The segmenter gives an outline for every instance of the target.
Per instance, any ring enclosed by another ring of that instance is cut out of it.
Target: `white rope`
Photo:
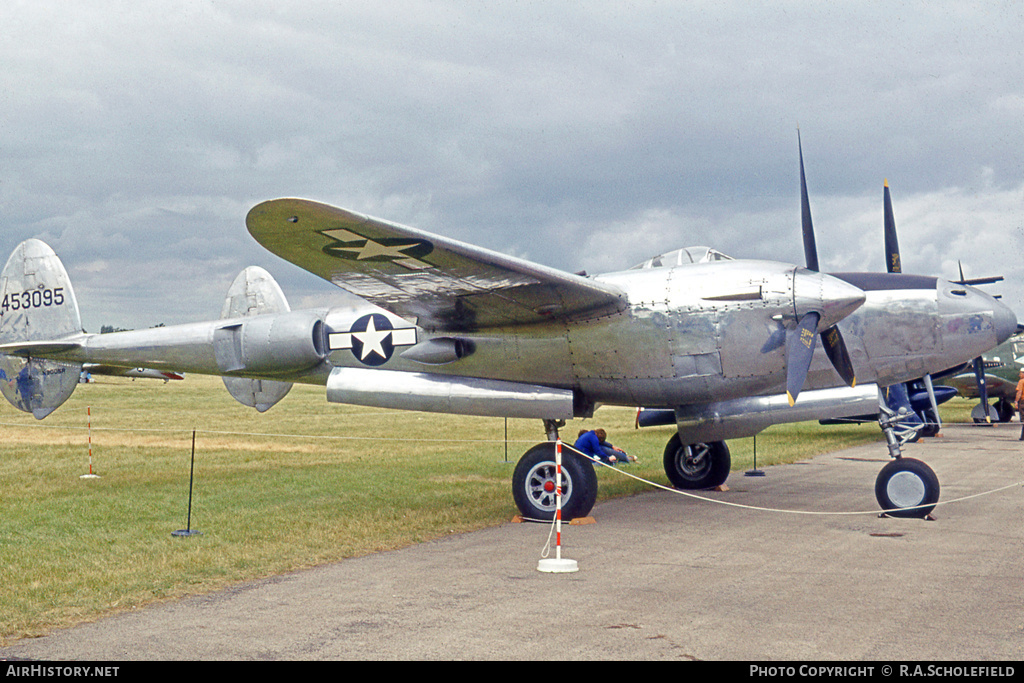
[[[829,516],[879,515],[887,512],[902,511],[931,506],[932,504],[884,510],[837,512],[791,510],[748,505],[709,498],[647,480],[581,452],[564,441],[563,446],[593,462],[649,486],[675,494],[718,505],[758,511],[787,514]],[[373,437],[244,432],[197,429],[194,432],[201,434],[275,438],[294,438],[335,440],[376,441],[380,437]],[[528,440],[486,439],[440,439],[389,437],[390,441],[457,443],[536,443],[535,439]],[[93,427],[93,431],[123,432],[190,433],[194,430],[163,428]],[[951,500],[935,502],[934,507],[956,503],[996,493],[1016,487],[1024,486],[1024,480],[995,489]],[[84,427],[29,423],[14,423],[0,422],[0,426],[74,430],[83,431]],[[523,518],[528,521],[549,521]]]
[[[93,426],[92,431],[158,433],[176,433],[191,434],[193,430],[198,434],[275,438],[293,438],[335,440],[380,441],[380,436],[363,437],[359,436],[298,434],[294,433],[272,433],[225,431],[196,428],[152,428],[106,427]],[[538,439],[468,439],[387,437],[389,441],[456,443],[523,443],[536,444]],[[19,428],[28,427],[45,429],[86,431],[86,427],[30,423],[12,423],[0,422],[0,427],[12,427]]]
[[[839,512],[791,510],[748,505],[714,499],[669,487],[647,480],[606,463],[600,460],[582,452],[563,442],[563,447],[571,450],[587,459],[622,475],[656,488],[672,493],[710,503],[726,506],[757,511],[787,514],[822,516],[839,516],[872,515],[876,516],[890,512],[903,511],[932,506],[931,504],[883,510]],[[992,490],[947,501],[941,501],[934,504],[935,507],[961,502],[1003,491],[1011,488],[1024,486],[1024,480]]]
[[[541,551],[541,558],[544,559],[548,557],[550,553],[551,541],[555,529],[556,521],[555,517],[553,516],[549,526],[549,533],[546,542]],[[547,521],[545,520],[527,520],[530,521]]]

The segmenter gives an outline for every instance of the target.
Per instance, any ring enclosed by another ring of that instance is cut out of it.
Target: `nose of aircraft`
[[[1014,312],[1007,306],[1000,301],[996,300],[993,312],[993,324],[999,344],[1003,342],[1011,336],[1017,331],[1017,318]]]

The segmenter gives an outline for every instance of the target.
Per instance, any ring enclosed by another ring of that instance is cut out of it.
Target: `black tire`
[[[920,436],[925,437],[934,437],[939,433],[940,429],[938,421],[934,411],[930,408],[929,408],[920,413],[919,416],[925,424],[919,432]]]
[[[677,432],[669,439],[664,455],[664,469],[671,483],[677,488],[690,490],[712,488],[723,484],[728,477],[731,467],[731,459],[729,449],[724,441],[683,445]]]
[[[996,402],[995,406],[998,416],[999,422],[1003,423],[1007,423],[1011,421],[1015,413],[1015,408],[1013,403],[1007,400],[1001,399]]]
[[[922,518],[931,513],[939,499],[940,489],[939,481],[933,470],[922,461],[910,458],[899,458],[887,464],[880,472],[876,480],[875,491],[877,501],[883,510],[890,516],[911,518],[918,517]]]
[[[556,507],[555,482],[556,470],[554,442],[546,442],[533,447],[520,458],[513,473],[512,484],[513,499],[523,517],[529,519],[554,520]],[[591,462],[564,448],[562,454],[562,520],[568,520],[587,516],[596,502],[598,483],[595,471]]]

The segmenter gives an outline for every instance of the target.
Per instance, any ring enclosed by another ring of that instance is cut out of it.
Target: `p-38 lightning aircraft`
[[[49,246],[33,238],[16,247],[0,277],[0,390],[13,405],[41,420],[71,396],[84,363],[221,375],[232,396],[263,412],[283,398],[294,382],[325,385],[327,401],[397,409],[541,419],[551,439],[566,419],[591,416],[598,403],[674,410],[677,430],[665,448],[666,473],[681,488],[705,488],[723,483],[731,465],[726,439],[752,435],[774,423],[862,414],[878,409],[878,387],[907,381],[967,362],[1008,338],[1017,327],[1014,312],[986,293],[938,278],[896,274],[819,272],[803,181],[805,267],[763,260],[735,260],[709,248],[679,249],[627,270],[587,278],[346,210],[303,199],[277,199],[256,205],[245,219],[250,234],[269,251],[361,297],[364,304],[292,312],[280,288],[264,269],[249,266],[232,283],[219,320],[107,334],[84,334],[68,273]],[[932,470],[918,460],[896,456],[875,483],[882,508],[899,508],[911,515],[925,514],[938,499],[938,483]],[[513,496],[524,517],[550,519],[554,512],[554,444],[550,441],[531,448],[521,457],[513,476]],[[591,461],[568,453],[563,467],[563,517],[586,516],[596,499],[597,481]]]

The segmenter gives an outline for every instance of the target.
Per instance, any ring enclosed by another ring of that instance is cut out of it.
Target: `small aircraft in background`
[[[1020,370],[1024,368],[1024,327],[1018,326],[1017,334],[974,361],[973,372],[961,373],[942,381],[965,397],[982,399],[972,411],[972,418],[976,423],[1009,422],[1015,413],[1014,398]],[[988,404],[991,398],[996,398],[995,404]]]
[[[116,376],[121,377],[154,379],[163,380],[165,383],[172,380],[184,380],[184,375],[180,373],[166,370],[157,370],[139,367],[135,368],[129,368],[91,363],[84,363],[81,373],[83,378],[89,378],[94,375]],[[84,380],[88,383],[89,379]]]
[[[800,164],[805,267],[773,261],[734,259],[707,247],[674,250],[623,271],[588,277],[569,273],[351,211],[304,199],[275,199],[253,207],[245,220],[250,234],[269,251],[362,298],[363,304],[292,312],[277,282],[262,268],[248,267],[232,283],[219,320],[97,335],[82,333],[77,303],[66,270],[49,246],[34,238],[17,245],[0,276],[0,390],[13,405],[42,419],[69,398],[84,363],[220,375],[236,400],[264,412],[284,397],[294,382],[324,385],[327,401],[388,408],[543,420],[549,440],[526,451],[513,473],[513,498],[525,518],[552,518],[555,510],[554,440],[567,419],[592,416],[597,404],[644,406],[671,411],[676,429],[664,451],[667,477],[679,488],[708,488],[724,482],[731,468],[727,439],[752,435],[772,424],[877,411],[880,389],[968,362],[1008,338],[1018,325],[1013,311],[986,293],[938,278],[892,273],[823,273],[819,270],[800,148]],[[939,499],[939,481],[924,462],[902,457],[891,426],[884,426],[893,460],[880,472],[875,486],[880,506],[907,516],[925,516]],[[569,454],[563,466],[563,517],[587,515],[596,500],[597,480],[591,461]]]

